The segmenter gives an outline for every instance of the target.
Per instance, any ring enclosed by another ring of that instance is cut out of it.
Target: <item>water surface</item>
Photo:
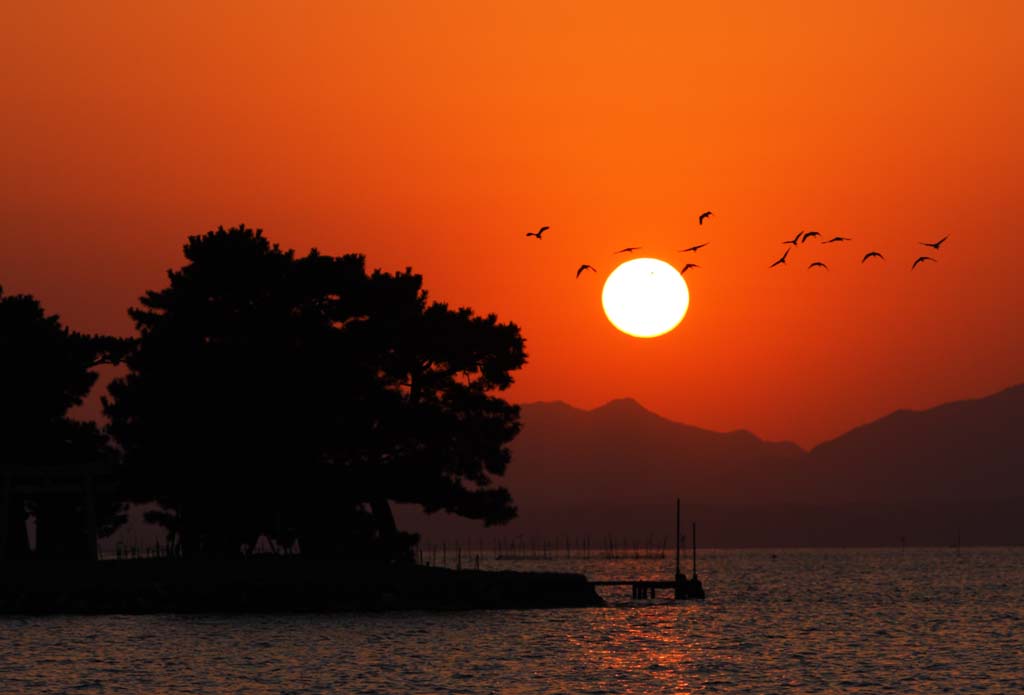
[[[603,591],[610,607],[590,609],[317,615],[215,616],[90,616],[0,618],[0,693],[835,693],[1024,693],[1024,548],[1007,549],[936,549],[708,551],[700,559],[699,571],[709,597],[704,602],[629,601],[629,589]],[[481,556],[482,568],[580,570],[593,579],[670,578],[673,558],[497,560]]]

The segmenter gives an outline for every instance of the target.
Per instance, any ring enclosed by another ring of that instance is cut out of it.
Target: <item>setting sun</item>
[[[686,282],[677,270],[662,260],[651,258],[639,258],[622,263],[607,277],[602,294],[602,305],[609,320],[618,330],[635,337],[650,338],[664,334],[674,329],[684,317],[689,303],[689,294]]]

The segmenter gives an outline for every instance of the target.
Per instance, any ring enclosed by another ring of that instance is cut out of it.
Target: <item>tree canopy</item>
[[[519,431],[518,408],[496,395],[512,384],[512,373],[525,363],[524,342],[516,325],[429,300],[420,276],[407,269],[399,273],[367,272],[362,255],[326,256],[314,250],[302,258],[269,242],[260,231],[239,227],[188,238],[183,268],[169,272],[166,288],[147,292],[130,312],[138,331],[137,347],[127,358],[128,373],[111,384],[104,408],[111,420],[110,431],[124,448],[130,493],[136,501],[156,501],[164,511],[150,515],[176,536],[185,554],[233,554],[262,535],[288,546],[297,540],[303,554],[328,555],[344,551],[398,553],[413,540],[395,530],[390,502],[418,503],[428,512],[443,510],[493,524],[513,519],[516,511],[508,491],[497,482],[509,462],[508,444]]]
[[[72,420],[67,412],[84,401],[98,377],[95,367],[105,363],[116,364],[131,347],[130,341],[102,336],[89,336],[72,331],[61,324],[59,317],[46,314],[38,301],[30,295],[5,295],[0,287],[0,420],[0,466],[15,467],[22,471],[45,466],[73,466],[85,464],[104,464],[112,469],[117,454],[94,423]],[[41,493],[27,498],[7,492],[3,534],[3,554],[9,557],[24,557],[29,553],[25,526],[26,510],[36,513],[40,531],[38,549],[43,554],[77,554],[83,546],[82,496],[62,499]],[[98,501],[98,532],[108,533],[123,520],[114,496],[106,495]]]

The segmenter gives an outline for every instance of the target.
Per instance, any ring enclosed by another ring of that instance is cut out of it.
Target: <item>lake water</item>
[[[629,588],[604,593],[610,607],[593,609],[318,615],[217,616],[139,616],[0,618],[0,693],[777,693],[1024,693],[1024,548],[947,549],[707,551],[700,559],[699,571],[709,596],[704,602],[629,601]],[[670,578],[674,559],[566,559],[503,561],[481,558],[482,567],[584,571],[591,578]]]

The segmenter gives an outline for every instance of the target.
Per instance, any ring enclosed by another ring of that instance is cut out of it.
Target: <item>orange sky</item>
[[[176,3],[158,10],[145,3],[13,4],[0,27],[0,281],[9,292],[33,292],[77,330],[130,333],[125,309],[144,289],[162,286],[187,234],[243,222],[302,252],[315,245],[325,253],[364,252],[372,267],[421,271],[433,296],[514,320],[524,328],[530,360],[510,395],[518,401],[562,399],[587,408],[626,394],[670,418],[714,429],[748,428],[761,436],[811,445],[894,409],[981,395],[1024,380],[1022,254],[1024,124],[1024,5],[1012,2],[687,3],[418,2],[328,3]],[[674,249],[708,241],[690,281],[691,310],[675,333],[648,342],[619,334],[602,316],[599,291],[618,247],[636,245],[675,264],[684,260]],[[767,269],[800,228],[853,237],[850,246],[801,246],[785,269]],[[937,263],[909,272],[923,242],[952,234]],[[862,267],[859,257],[874,248],[889,262]],[[575,281],[574,270],[584,261],[602,271]],[[552,229],[540,243],[523,235],[546,223]],[[706,230],[695,225],[702,209],[716,211]],[[832,272],[807,272],[810,260],[825,260]]]

